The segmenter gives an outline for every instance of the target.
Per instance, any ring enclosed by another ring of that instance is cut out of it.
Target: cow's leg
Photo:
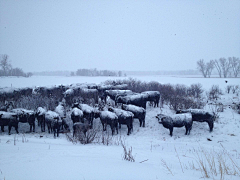
[[[142,126],[142,119],[139,119],[140,125],[141,128]]]
[[[145,119],[141,120],[143,121],[143,127],[145,127]]]
[[[32,124],[29,123],[30,127],[30,132],[32,132]]]
[[[114,125],[111,125],[112,135],[113,137],[114,133],[114,129],[115,129]]]
[[[1,131],[4,132],[4,126],[1,126]]]
[[[33,132],[35,132],[35,120],[33,123]]]
[[[103,129],[104,132],[105,130],[105,123],[102,123]]]
[[[130,125],[127,125],[128,131],[127,135],[130,135],[131,127]]]
[[[212,132],[214,124],[213,125],[213,121],[208,121],[209,129],[210,127],[210,132]]]
[[[11,128],[12,126],[10,124],[8,127],[8,132],[10,136]]]
[[[170,130],[170,136],[172,136],[173,131],[173,127],[172,127],[168,129]]]
[[[118,125],[116,123],[115,128],[116,126],[117,135],[118,133]]]
[[[185,125],[186,131],[185,135],[187,135],[189,130],[188,129],[187,125],[186,127]]]
[[[18,135],[19,132],[18,131],[18,124],[17,126],[16,124],[15,129]]]
[[[45,120],[44,118],[41,122],[41,128],[42,132],[45,132],[45,123],[46,125]]]

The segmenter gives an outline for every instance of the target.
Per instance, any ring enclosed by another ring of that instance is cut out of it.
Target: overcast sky
[[[160,70],[177,70],[196,69],[196,62],[200,59],[207,61],[211,59],[217,59],[231,56],[240,57],[240,0],[201,0],[197,1],[191,0],[111,0],[75,0],[14,0],[0,0],[0,54],[8,54],[11,61],[12,66],[21,68],[27,72],[51,70],[66,70],[75,71],[81,68],[96,68],[100,70],[106,69],[111,70],[142,70],[147,71],[151,70],[155,71]]]

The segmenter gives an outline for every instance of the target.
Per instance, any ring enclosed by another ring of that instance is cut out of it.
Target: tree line
[[[124,75],[123,74],[122,71],[114,72],[116,71],[102,70],[97,70],[96,68],[94,69],[79,69],[75,72],[71,72],[71,76],[75,76],[73,75],[80,76],[118,76],[120,77]],[[124,74],[125,77],[127,75],[125,74]]]
[[[10,62],[9,57],[7,54],[3,54],[2,56],[1,54],[0,68],[1,66],[0,72],[0,76],[19,76],[28,77],[32,76],[32,73],[28,72],[30,73],[26,73],[20,68],[13,68]]]
[[[235,57],[231,57],[227,58],[221,58],[213,60],[207,61],[209,62],[204,62],[203,58],[198,61],[197,62],[197,69],[200,71],[204,78],[210,78],[214,69],[216,69],[218,74],[220,78],[233,77],[237,78],[240,74],[240,59]]]

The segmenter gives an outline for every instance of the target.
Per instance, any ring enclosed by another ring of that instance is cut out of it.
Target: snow
[[[67,95],[65,96],[70,95],[74,93],[74,90],[72,89],[67,89],[64,93],[64,95]]]
[[[26,113],[30,114],[34,114],[34,111],[21,108],[17,108],[13,109],[10,111],[18,114],[22,114]]]
[[[61,103],[55,108],[55,112],[57,112],[60,116],[61,117],[65,117],[66,115],[65,109],[63,105]]]
[[[110,108],[114,110],[113,111],[119,118],[119,116],[128,117],[133,117],[134,115],[132,112],[123,110],[122,109],[114,108]]]
[[[58,118],[61,116],[56,112],[48,110],[45,115],[46,119],[53,119]]]
[[[46,113],[46,109],[42,107],[38,107],[36,112],[37,112],[39,116],[40,114],[40,116],[45,114]]]
[[[93,112],[94,112],[94,108],[86,104],[79,104],[80,109],[84,112],[86,113],[90,113],[89,114]]]
[[[16,116],[18,114],[11,112],[0,111],[0,115],[2,115],[1,118],[11,119],[9,118],[13,119],[11,118],[16,119],[12,116]]]
[[[106,90],[105,92],[110,95],[116,96],[117,95],[121,95],[130,94],[133,92],[130,90]]]
[[[101,111],[100,114],[100,118],[103,119],[103,118],[106,119],[106,118],[113,119],[117,119],[118,118],[116,114],[112,112],[106,111]]]
[[[233,169],[233,165],[232,160],[240,168],[240,114],[227,106],[233,97],[240,97],[235,94],[223,94],[220,99],[224,106],[224,112],[218,112],[219,117],[214,124],[213,132],[209,132],[208,124],[204,122],[193,122],[192,129],[190,135],[184,135],[186,128],[174,128],[173,136],[169,136],[169,130],[159,124],[156,115],[161,113],[172,117],[176,112],[171,111],[165,104],[163,108],[154,108],[147,105],[146,114],[146,128],[139,127],[139,121],[134,118],[133,127],[133,132],[128,137],[125,133],[127,127],[123,126],[119,130],[119,134],[112,136],[114,143],[107,146],[100,143],[94,143],[85,145],[72,143],[67,140],[64,134],[60,134],[59,138],[54,139],[53,135],[46,132],[41,132],[41,128],[36,126],[36,133],[26,133],[30,128],[23,123],[19,123],[19,134],[15,134],[15,129],[12,129],[12,134],[8,135],[5,126],[5,132],[0,132],[0,180],[25,180],[60,179],[111,180],[131,180],[135,179],[154,180],[158,179],[175,180],[221,179],[221,174],[219,170],[218,161],[221,156],[225,160],[229,169]],[[6,86],[10,83],[21,86],[32,87],[36,84],[46,86],[49,82],[49,85],[62,84],[67,79],[66,83],[74,83],[70,77],[57,78],[49,77],[33,77],[33,85],[28,81],[32,78],[0,78],[0,84],[1,88]],[[218,78],[213,79],[195,78],[167,77],[164,81],[172,84],[182,82],[182,84],[190,85],[197,82],[202,84],[205,89],[214,84],[219,84],[221,89],[224,90],[227,84],[220,82],[225,80]],[[211,173],[210,168],[207,168],[210,178],[206,178],[200,168],[198,159],[201,158],[207,166],[208,161],[204,159],[205,155],[215,159],[217,171],[217,175]],[[120,138],[125,144],[128,149],[132,147],[132,153],[135,159],[135,163],[123,160],[123,156],[124,152],[121,143],[118,145]],[[231,180],[240,180],[240,172],[235,168],[239,175],[227,175],[225,172],[222,179]],[[92,78],[84,77],[85,81],[93,83],[99,83],[99,78]],[[95,128],[102,125],[99,118],[94,120],[93,128]],[[227,80],[233,84],[239,84],[239,79],[232,78]],[[111,112],[107,111],[102,111],[101,116],[111,116]],[[139,77],[149,81],[156,80],[150,76]],[[58,114],[52,111],[45,113],[53,117]],[[204,111],[211,111],[210,106],[205,106]],[[106,130],[111,134],[109,125]],[[47,82],[48,78],[56,80]],[[159,81],[164,80],[160,76]],[[117,116],[113,112],[112,116]]]
[[[123,105],[125,109],[135,113],[140,112],[142,113],[146,111],[145,110],[144,108],[129,104],[130,105],[127,105],[123,104]]]
[[[76,116],[83,116],[83,113],[79,108],[75,107],[70,111]]]

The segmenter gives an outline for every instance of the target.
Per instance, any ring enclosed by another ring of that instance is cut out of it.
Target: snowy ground
[[[160,112],[169,114],[173,113],[165,106],[162,111],[158,108],[147,107],[146,124],[146,128],[140,128],[138,120],[134,120],[133,133],[127,137],[127,128],[123,126],[118,135],[114,135],[115,139],[113,145],[106,146],[100,143],[88,144],[89,145],[73,144],[67,140],[64,134],[60,134],[59,138],[54,139],[52,134],[42,133],[38,127],[35,133],[27,133],[29,125],[20,123],[19,134],[15,134],[14,128],[10,136],[5,133],[0,132],[0,180],[31,179],[77,179],[90,180],[94,179],[98,180],[127,179],[125,180],[142,179],[146,180],[159,179],[189,180],[202,179],[207,179],[203,169],[200,169],[202,160],[210,179],[240,179],[240,138],[240,115],[233,110],[226,107],[225,111],[219,113],[219,119],[215,122],[213,132],[210,133],[207,123],[200,123],[194,122],[190,136],[184,136],[185,128],[174,128],[173,135],[171,138],[168,130],[158,123],[155,117]],[[87,81],[82,81],[78,78],[74,82],[66,77],[58,81],[52,77],[32,77],[33,79],[16,78],[0,79],[0,87],[6,87],[14,83],[17,87],[41,85],[70,84],[79,82],[99,83],[105,80],[103,79],[85,78]],[[202,83],[203,87],[207,88],[214,84],[218,84],[224,91],[225,85],[224,79],[217,78],[212,80],[201,78],[182,78],[168,77],[167,80],[164,78],[160,78],[159,83],[163,79],[165,83],[179,83],[189,85],[193,83]],[[135,163],[123,160],[123,147],[117,143],[122,139],[128,149],[132,147],[132,153],[135,159]],[[228,104],[234,95],[222,95],[222,102]],[[156,79],[147,76],[138,79],[146,81],[151,81]],[[235,79],[229,79],[230,83],[235,85],[240,83]],[[98,126],[100,122],[98,118],[94,122],[94,127]],[[210,169],[209,164],[215,164],[216,174],[213,167]],[[33,85],[25,81],[34,81]],[[209,163],[208,164],[208,160],[214,163]]]

